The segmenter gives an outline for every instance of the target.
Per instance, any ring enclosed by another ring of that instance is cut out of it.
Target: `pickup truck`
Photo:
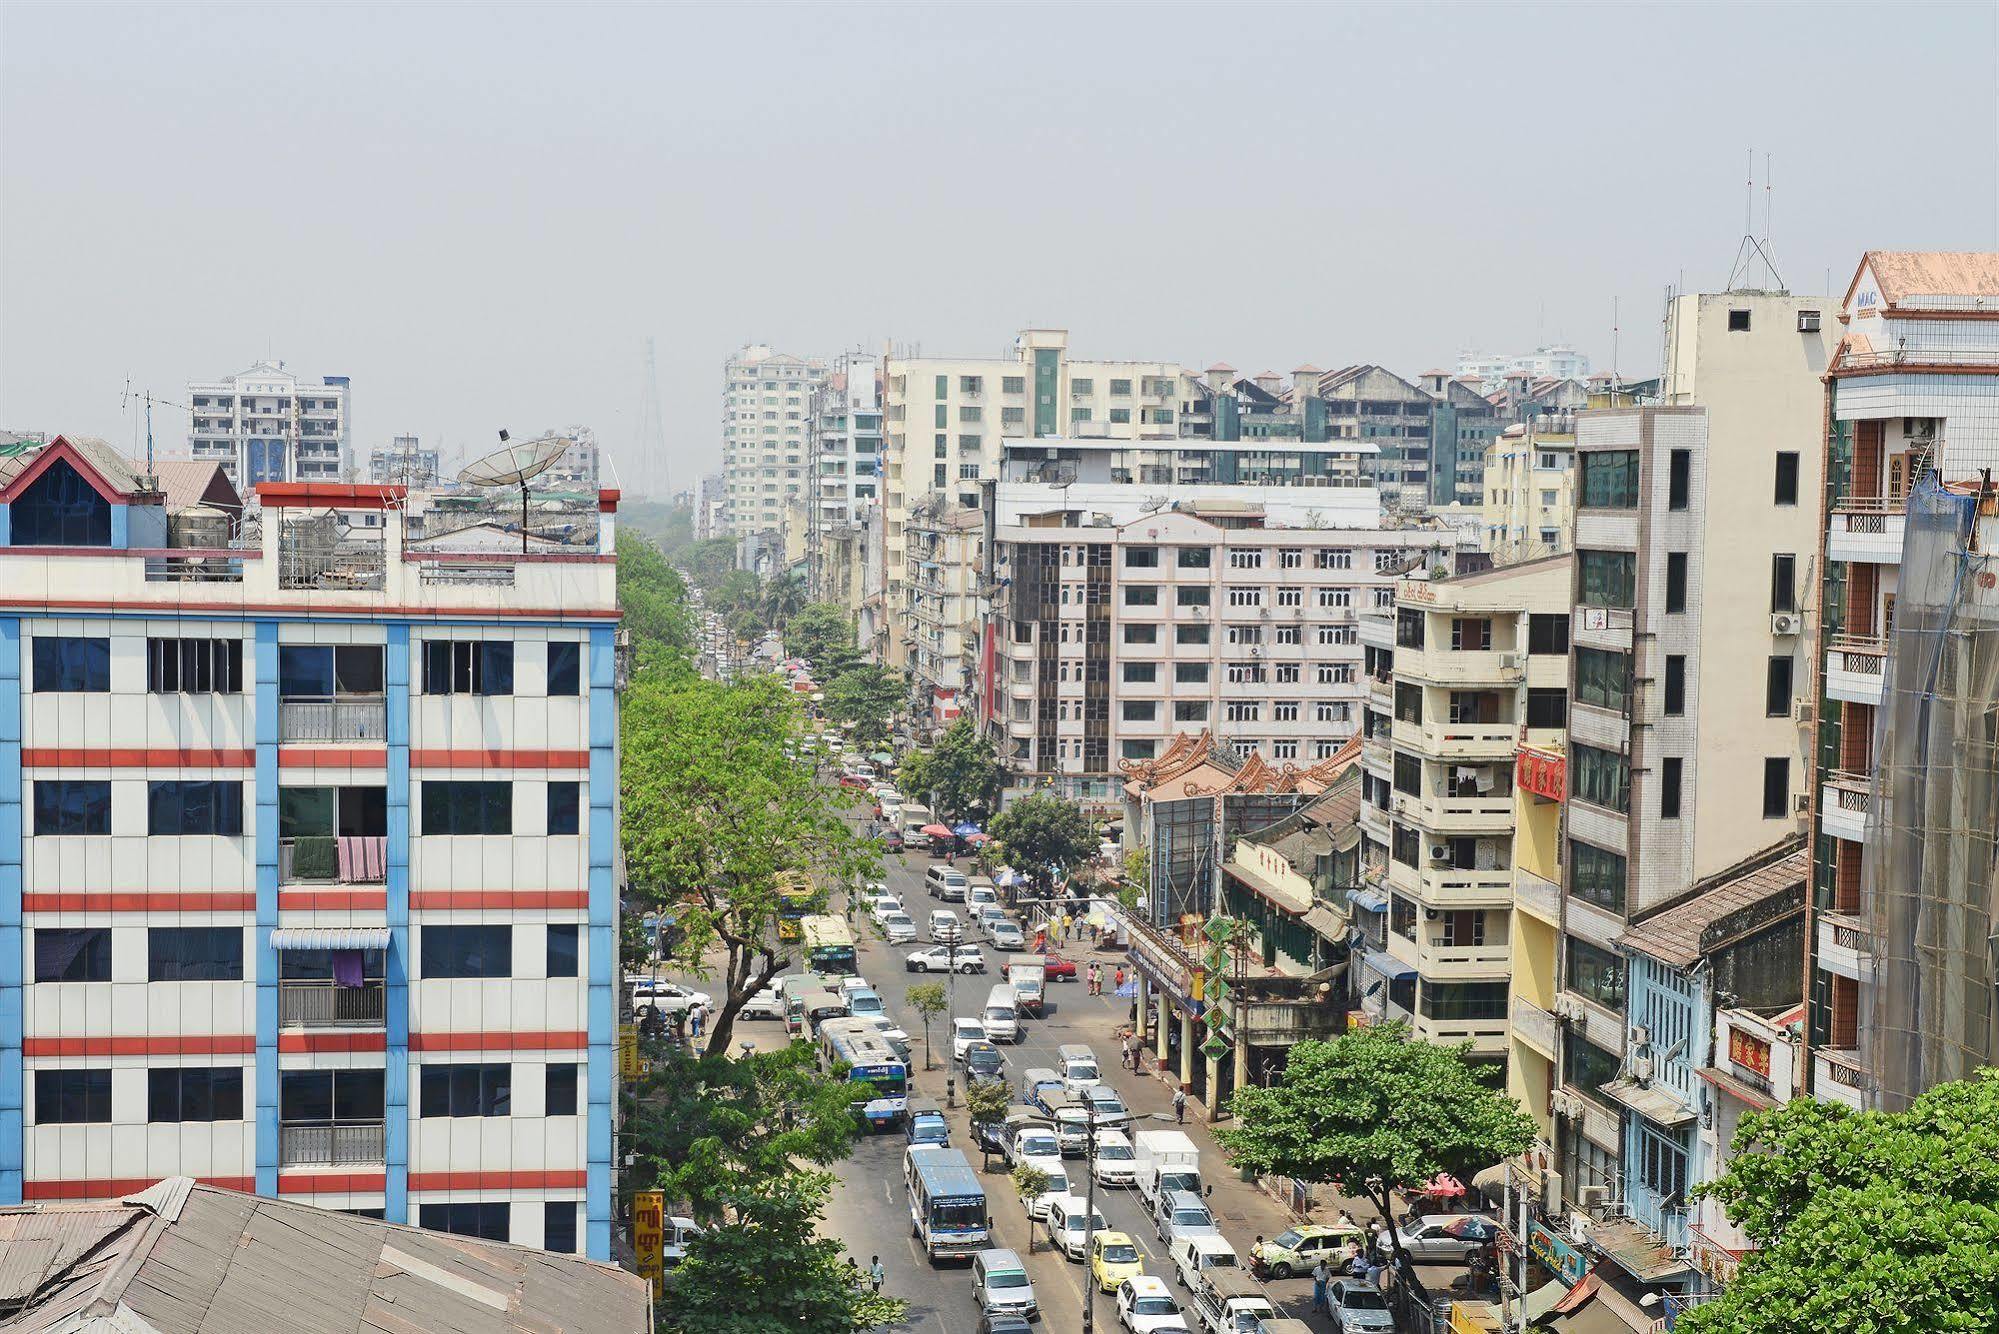
[[[1263,1327],[1263,1322],[1277,1319],[1275,1308],[1255,1282],[1239,1269],[1216,1268],[1205,1271],[1205,1282],[1193,1292],[1192,1311],[1201,1328],[1212,1334],[1252,1334]]]

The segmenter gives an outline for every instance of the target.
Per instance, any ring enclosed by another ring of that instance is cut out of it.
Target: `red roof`
[[[262,504],[269,508],[300,507],[358,509],[383,509],[400,507],[407,494],[408,487],[398,484],[345,484],[313,481],[309,482],[263,482],[256,485],[256,492]]]

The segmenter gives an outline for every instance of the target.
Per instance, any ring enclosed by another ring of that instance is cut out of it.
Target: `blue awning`
[[[1357,907],[1374,912],[1385,912],[1388,905],[1384,895],[1375,890],[1363,888],[1352,888],[1347,891],[1348,901]]]
[[[1386,953],[1375,951],[1367,951],[1361,959],[1364,967],[1391,981],[1414,979],[1417,975],[1417,969]]]

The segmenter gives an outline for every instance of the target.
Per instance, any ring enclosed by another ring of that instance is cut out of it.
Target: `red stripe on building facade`
[[[279,911],[317,909],[330,910],[386,911],[386,890],[281,890],[278,901]]]
[[[433,1191],[580,1189],[585,1186],[586,1173],[581,1170],[500,1171],[412,1172],[407,1179],[410,1192]]]
[[[184,893],[29,893],[22,896],[23,913],[85,913],[254,912],[255,892],[211,892]]]
[[[547,750],[411,749],[409,762],[412,768],[588,769],[589,750]]]
[[[387,766],[387,752],[384,746],[325,747],[279,744],[278,763],[281,768],[305,767],[381,769]]]
[[[142,1191],[156,1185],[164,1177],[141,1177],[137,1178],[97,1178],[27,1181],[23,1185],[24,1200],[97,1199],[114,1198]],[[255,1191],[255,1177],[232,1178],[197,1178],[200,1184],[248,1193]]]
[[[23,1055],[29,1057],[148,1055],[193,1055],[250,1054],[255,1051],[255,1035],[181,1035],[163,1036],[28,1037],[23,1042]]]
[[[332,1172],[328,1173],[281,1173],[278,1182],[278,1195],[344,1193],[378,1193],[386,1190],[386,1176],[385,1172]]]
[[[332,1052],[383,1052],[386,1048],[386,1035],[380,1032],[311,1032],[281,1031],[278,1036],[278,1049],[279,1053]]]
[[[119,768],[253,768],[255,761],[255,750],[194,748],[190,749],[150,748],[28,747],[20,752],[23,767],[64,768],[86,767]]]
[[[408,1044],[413,1052],[434,1051],[582,1050],[588,1047],[587,1033],[582,1030],[569,1031],[517,1032],[411,1033]]]

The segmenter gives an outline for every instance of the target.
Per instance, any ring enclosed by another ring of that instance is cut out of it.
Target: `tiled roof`
[[[164,496],[167,510],[172,513],[205,503],[204,498],[219,473],[231,493],[236,492],[218,463],[201,460],[167,460],[156,463],[155,473]],[[241,509],[241,501],[238,495],[235,506]]]
[[[1889,305],[1899,305],[1910,296],[1976,296],[1999,297],[1999,252],[1915,252],[1869,251],[1864,258]]]
[[[1704,929],[1740,910],[1783,893],[1808,881],[1811,857],[1801,837],[1767,850],[1700,883],[1688,897],[1638,922],[1617,938],[1617,945],[1676,967],[1689,967],[1701,957],[1701,945]]]

